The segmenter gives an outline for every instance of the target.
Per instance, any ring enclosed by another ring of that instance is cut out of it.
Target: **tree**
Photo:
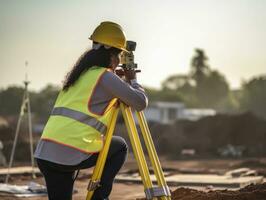
[[[41,122],[46,122],[50,114],[53,107],[59,91],[59,88],[56,86],[51,85],[47,85],[47,86],[38,93],[37,93],[34,95],[32,95],[32,102],[31,100],[32,108],[32,112],[38,117]]]
[[[23,87],[13,86],[11,86],[6,89],[2,89],[0,92],[0,115],[18,115],[20,111],[20,109],[22,102],[23,97],[24,89]]]
[[[210,71],[210,73],[205,77],[203,83],[202,81],[201,86],[199,89],[197,86],[198,91],[200,91],[199,95],[198,93],[198,97],[200,100],[201,106],[207,107],[211,107],[216,108],[224,99],[228,98],[229,90],[229,86],[224,76],[217,71],[213,70],[215,71]]]
[[[177,94],[179,97],[186,105],[190,107],[194,107],[198,105],[197,99],[195,96],[195,85],[193,85],[192,78],[187,75],[173,75],[169,77],[162,83],[162,87],[165,92],[168,91],[172,93],[173,94]]]
[[[225,78],[221,73],[216,70],[211,70],[209,66],[207,65],[207,61],[208,59],[204,51],[204,50],[199,49],[195,49],[196,53],[196,55],[192,58],[191,65],[191,77],[195,82],[195,98],[197,98],[198,107],[202,107],[217,108],[222,104],[220,103],[226,101],[227,98],[229,98],[229,86]]]
[[[196,54],[192,59],[191,64],[191,73],[192,77],[196,82],[197,85],[200,86],[209,72],[209,67],[207,64],[208,57],[205,54],[204,50],[196,48],[195,50]]]
[[[172,90],[160,90],[149,88],[145,88],[145,90],[149,98],[149,102],[156,101],[172,101],[170,102],[179,101],[184,101],[181,95],[175,91],[174,93]]]
[[[190,78],[186,75],[171,75],[173,76],[169,76],[166,80],[163,81],[162,86],[163,89],[173,90],[177,90],[183,87],[187,84],[189,84],[189,82]]]
[[[240,100],[240,106],[243,110],[247,111],[251,111],[258,116],[266,118],[266,108],[265,104],[266,100],[266,75],[262,76],[259,76],[251,79],[251,80],[243,82],[241,87],[242,89]]]
[[[191,64],[191,70],[189,75],[183,75],[177,74],[169,76],[162,84],[162,91],[159,95],[163,95],[169,99],[175,100],[173,98],[168,98],[170,97],[168,93],[172,93],[171,97],[175,94],[179,95],[179,99],[182,99],[187,106],[192,107],[205,107],[212,108],[225,111],[231,110],[236,104],[234,100],[234,96],[230,94],[229,84],[227,83],[226,79],[219,71],[215,70],[211,70],[207,63],[208,59],[203,49],[195,49],[196,55],[192,57]]]

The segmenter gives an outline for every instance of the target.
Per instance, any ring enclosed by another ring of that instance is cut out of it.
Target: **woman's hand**
[[[134,69],[127,69],[121,68],[116,70],[115,69],[115,74],[119,76],[120,78],[125,77],[126,81],[128,81],[128,82],[133,79],[136,79],[136,72],[138,72],[138,69],[137,71]]]
[[[135,69],[130,68],[126,68],[124,69],[124,73],[126,80],[126,81],[130,82],[130,80],[135,79],[136,79],[136,73]]]
[[[130,83],[131,80],[136,79],[136,73],[142,72],[140,71],[142,70],[137,70],[130,68],[120,68],[115,70],[115,74],[119,76],[119,77],[123,79],[129,83]]]

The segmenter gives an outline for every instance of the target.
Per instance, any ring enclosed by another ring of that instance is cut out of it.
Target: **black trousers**
[[[87,159],[77,165],[72,166],[68,165],[63,165],[39,159],[37,159],[37,163],[40,170],[44,176],[48,192],[49,200],[72,200],[72,195],[74,182],[75,172],[76,170],[89,168],[95,166],[99,153],[94,154]],[[113,136],[111,142],[106,162],[101,179],[99,188],[95,190],[92,200],[100,200],[107,199],[111,192],[114,179],[116,175],[125,162],[128,150],[128,146],[123,138],[118,136]]]

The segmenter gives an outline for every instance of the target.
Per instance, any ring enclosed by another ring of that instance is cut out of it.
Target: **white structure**
[[[160,102],[155,102],[150,105],[146,108],[144,112],[146,117],[147,121],[150,121],[159,122],[163,124],[167,124],[172,123],[177,120],[180,114],[182,113],[185,106],[183,103],[175,102],[162,102],[158,101]]]
[[[201,118],[209,116],[212,116],[216,115],[216,111],[212,109],[184,109],[181,116],[180,115],[179,119],[186,119],[190,120],[195,121]]]
[[[186,109],[184,103],[178,102],[165,102],[159,101],[151,104],[147,107],[144,111],[147,121],[151,121],[160,123],[165,124],[170,124],[180,119],[197,120],[203,117],[208,116],[212,116],[216,114],[216,111],[212,109]]]

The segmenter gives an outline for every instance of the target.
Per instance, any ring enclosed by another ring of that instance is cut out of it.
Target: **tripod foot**
[[[145,194],[147,199],[153,199],[155,197],[170,196],[171,196],[170,190],[168,186],[165,186],[161,187],[156,187],[148,188],[145,190]]]

